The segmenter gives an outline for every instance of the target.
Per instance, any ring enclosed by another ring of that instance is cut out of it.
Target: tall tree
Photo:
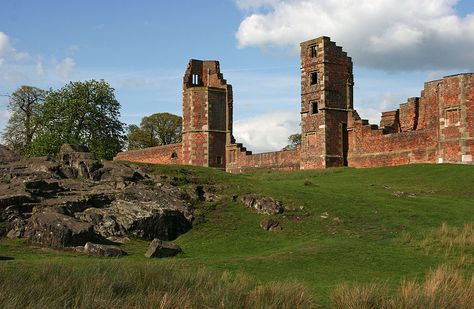
[[[91,151],[96,153],[99,158],[110,159],[123,148],[124,140],[123,123],[119,122],[120,110],[120,103],[116,100],[113,88],[103,80],[91,80],[82,82],[71,82],[59,90],[50,92],[46,97],[44,103],[38,110],[36,121],[39,126],[37,137],[33,141],[30,154],[37,155],[54,154],[58,152],[63,143],[83,144],[89,147]]]
[[[37,129],[37,124],[34,120],[39,107],[44,101],[47,91],[31,86],[22,86],[11,94],[8,106],[11,116],[2,134],[2,138],[7,146],[21,154],[25,154],[29,151],[32,141],[35,136]]]
[[[149,116],[143,117],[141,121],[140,126],[132,125],[128,127],[128,149],[139,149],[161,145],[177,143],[181,141],[182,125],[182,118],[176,115],[168,113],[156,113]]]

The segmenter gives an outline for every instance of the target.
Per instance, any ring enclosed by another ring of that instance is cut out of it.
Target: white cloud
[[[454,10],[458,0],[386,0],[382,1],[366,0],[353,1],[349,0],[336,1],[332,0],[263,0],[259,1],[235,0],[239,8],[246,10],[251,9],[251,13],[242,20],[236,35],[239,47],[256,46],[266,49],[276,47],[290,48],[297,50],[299,42],[324,35],[329,36],[346,50],[354,59],[356,65],[372,68],[391,70],[442,69],[474,69],[474,11],[463,17]]]
[[[6,33],[0,31],[0,57],[2,57],[2,59],[10,58],[15,60],[16,61],[22,61],[26,59],[29,57],[28,53],[24,52],[18,52],[13,46],[10,41],[10,39]]]
[[[75,63],[74,59],[70,58],[71,57],[66,57],[60,62],[55,65],[55,68],[58,75],[64,79],[69,79],[71,75],[76,63]]]
[[[256,152],[272,151],[279,150],[288,144],[288,139],[289,135],[300,132],[300,122],[299,115],[293,112],[287,111],[280,111],[265,114],[255,117],[243,119],[234,122],[233,133],[237,141],[244,144],[247,149]]]
[[[35,66],[35,71],[38,76],[41,77],[45,75],[45,71],[44,68],[43,63],[42,61],[38,61]]]

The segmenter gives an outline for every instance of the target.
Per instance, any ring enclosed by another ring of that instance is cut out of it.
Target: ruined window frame
[[[310,52],[309,53],[311,58],[313,58],[317,57],[318,49],[316,44],[312,45],[309,48]]]
[[[318,72],[316,71],[314,71],[309,73],[309,81],[311,86],[317,85],[318,83]]]
[[[319,112],[319,100],[313,99],[315,100],[309,100],[309,103],[311,114],[318,114]]]
[[[460,126],[461,122],[461,110],[459,106],[456,107],[446,108],[444,113],[445,119],[444,124],[445,122],[445,127],[449,127]],[[457,121],[455,121],[451,122],[449,117],[447,116],[452,113],[455,112],[457,113]]]

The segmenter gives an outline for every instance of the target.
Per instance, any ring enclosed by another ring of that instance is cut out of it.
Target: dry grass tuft
[[[434,236],[445,246],[449,248],[458,247],[474,247],[474,223],[465,223],[463,229],[459,229],[450,227],[444,222],[441,227],[434,231]]]
[[[413,308],[436,309],[440,308],[451,309],[470,309],[474,308],[474,275],[467,279],[458,271],[446,266],[442,266],[427,275],[426,280],[422,283],[418,283],[413,280],[403,281],[397,293],[391,293],[385,284],[371,284],[359,286],[352,286],[344,284],[337,287],[332,296],[334,308],[365,309],[379,308],[384,309],[409,309]]]
[[[299,284],[287,283],[270,283],[262,285],[248,277],[224,273],[220,279],[203,269],[192,271],[185,271],[174,265],[158,265],[150,263],[143,265],[124,265],[114,261],[94,263],[88,267],[78,267],[62,264],[45,263],[33,269],[29,267],[20,269],[0,269],[0,302],[2,308],[158,308],[163,309],[180,308],[184,309],[191,308],[313,308],[314,304],[308,291]]]

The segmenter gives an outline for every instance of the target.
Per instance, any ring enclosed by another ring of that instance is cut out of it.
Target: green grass
[[[188,270],[204,267],[218,276],[224,272],[248,276],[257,282],[298,282],[310,290],[316,303],[323,307],[331,307],[330,295],[340,283],[361,284],[382,281],[391,289],[397,288],[402,280],[423,280],[430,270],[442,265],[459,265],[459,259],[472,260],[473,250],[428,250],[422,246],[425,235],[431,235],[445,223],[452,228],[461,230],[465,224],[474,223],[474,166],[456,165],[412,165],[406,166],[365,169],[337,169],[287,172],[265,171],[236,175],[204,168],[176,166],[153,166],[154,173],[170,175],[169,179],[176,184],[185,187],[195,183],[212,185],[226,197],[213,205],[197,204],[198,213],[206,217],[204,222],[197,225],[189,232],[175,240],[186,252],[177,258],[148,261],[143,255],[149,243],[135,240],[123,246],[129,255],[115,262],[138,267],[146,263],[154,263],[158,267],[171,263]],[[88,266],[103,261],[70,252],[59,252],[31,247],[20,241],[0,240],[0,255],[13,257],[13,260],[0,261],[0,267],[22,268],[24,264],[34,267],[45,261]],[[287,209],[284,214],[272,216],[282,223],[283,231],[267,232],[260,229],[259,222],[267,216],[256,214],[232,199],[232,195],[241,195],[248,193],[258,193],[282,200]],[[474,271],[473,263],[463,263],[461,271],[468,276]]]

